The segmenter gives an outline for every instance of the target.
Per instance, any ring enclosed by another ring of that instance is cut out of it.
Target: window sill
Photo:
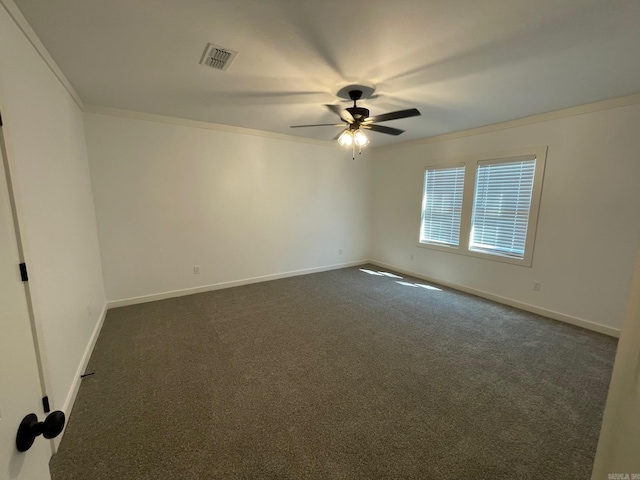
[[[530,268],[532,265],[532,253],[522,259],[497,255],[495,254],[471,251],[465,248],[431,244],[418,242],[416,246],[422,248],[429,250],[433,250],[481,259],[498,262]]]

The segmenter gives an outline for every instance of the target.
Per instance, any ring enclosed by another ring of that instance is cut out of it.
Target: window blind
[[[465,167],[460,165],[459,167],[436,168],[428,168],[425,173],[422,209],[422,215],[420,235],[420,242],[451,246],[459,246],[460,223],[462,207]]]
[[[524,257],[536,162],[535,158],[526,160],[511,162],[482,164],[478,165],[473,208],[469,250],[522,259]]]

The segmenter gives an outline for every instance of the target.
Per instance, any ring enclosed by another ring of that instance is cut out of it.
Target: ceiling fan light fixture
[[[348,129],[344,130],[338,139],[338,141],[339,145],[346,148],[353,146],[354,142],[354,136],[352,131]]]
[[[369,140],[368,138],[362,130],[358,129],[353,132],[353,138],[356,145],[357,146],[361,148],[369,144]]]
[[[369,139],[362,130],[358,129],[353,130],[347,129],[339,136],[338,141],[339,145],[346,148],[355,147],[361,148],[369,144]]]

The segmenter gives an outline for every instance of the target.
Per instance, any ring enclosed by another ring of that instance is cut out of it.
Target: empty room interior
[[[16,480],[135,479],[640,479],[640,3],[634,0],[343,1],[221,0],[148,1],[0,0],[0,110],[2,258],[2,338],[0,342],[0,478]]]

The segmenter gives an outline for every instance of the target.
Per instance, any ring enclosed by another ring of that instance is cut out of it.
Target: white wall
[[[353,161],[348,153],[333,146],[318,145],[110,115],[85,113],[85,124],[95,197],[107,298],[112,301],[339,264],[367,259],[369,251],[369,157],[365,154]],[[201,273],[194,276],[193,265],[200,265]]]
[[[640,335],[640,250],[638,250],[634,276],[629,297],[625,321],[622,329],[600,435],[593,471],[592,480],[608,480],[611,473],[634,474],[640,474],[640,456],[638,452],[640,433],[640,343],[638,339]]]
[[[547,314],[555,312],[575,323],[590,322],[611,328],[600,329],[611,333],[620,328],[632,274],[635,255],[640,235],[640,134],[640,104],[551,120],[488,133],[378,149],[373,164],[373,196],[372,259],[449,283],[508,299],[519,305],[530,305]],[[549,145],[532,268],[417,247],[424,167],[444,159]],[[542,281],[541,292],[532,291],[533,280]]]
[[[8,161],[11,171],[26,262],[28,266],[34,311],[47,364],[50,399],[54,408],[60,408],[72,393],[77,371],[105,303],[97,232],[81,110],[19,29],[2,5],[0,5],[0,108],[3,119]]]

